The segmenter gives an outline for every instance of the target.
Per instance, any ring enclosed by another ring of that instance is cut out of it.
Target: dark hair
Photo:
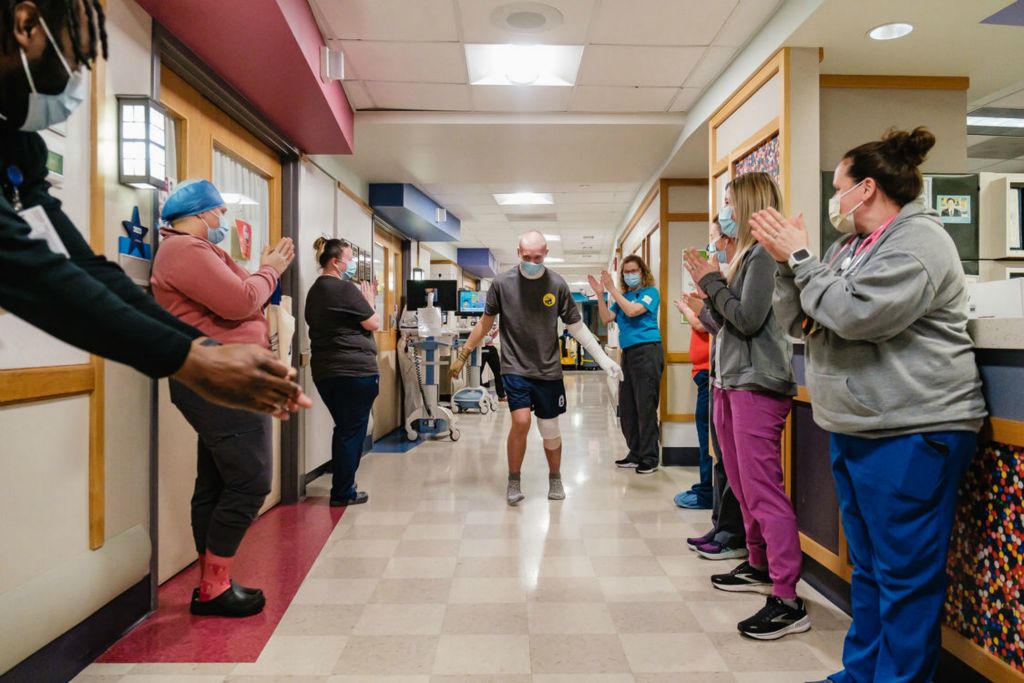
[[[105,22],[106,17],[100,0],[33,0],[55,39],[59,41],[62,28],[68,27],[74,54],[77,60],[90,69],[98,56],[97,45],[98,41],[104,60],[108,54],[108,43]],[[0,0],[0,27],[3,31],[3,47],[6,51],[9,38],[14,28],[14,8],[24,0]],[[80,41],[80,23],[78,7],[80,3],[84,6],[90,43],[89,49],[85,50]]]
[[[923,180],[919,167],[924,161],[928,152],[935,144],[937,138],[925,127],[917,127],[911,132],[890,129],[881,140],[869,142],[852,149],[844,155],[844,160],[850,161],[846,173],[857,183],[870,176],[885,194],[901,206],[908,204],[920,196],[923,186]]]
[[[350,243],[344,240],[331,238],[318,237],[313,244],[317,260],[322,269],[333,259],[340,259],[345,249],[351,247]]]

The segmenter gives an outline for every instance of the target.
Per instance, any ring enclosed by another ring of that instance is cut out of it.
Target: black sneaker
[[[770,594],[773,586],[771,579],[767,571],[755,569],[747,562],[743,562],[728,574],[712,575],[711,580],[714,588],[721,590],[733,592],[753,592],[765,594]]]
[[[622,468],[635,468],[639,466],[639,462],[632,458],[631,456],[627,455],[625,458],[615,461],[615,466]]]
[[[364,504],[368,502],[368,493],[361,491],[357,491],[355,494],[348,498],[338,499],[330,498],[330,507],[342,507],[354,505]]]
[[[658,471],[658,464],[638,464],[635,471],[639,475],[644,475],[653,473]]]
[[[782,599],[774,596],[768,596],[765,607],[751,617],[738,623],[737,628],[743,635],[760,640],[772,640],[780,638],[788,634],[806,632],[812,627],[806,611],[804,603],[800,598],[796,599],[797,607],[789,607]]]

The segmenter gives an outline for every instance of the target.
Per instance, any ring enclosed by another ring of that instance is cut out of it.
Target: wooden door
[[[281,194],[282,172],[280,161],[274,153],[168,68],[161,67],[161,101],[167,107],[174,126],[176,145],[174,164],[177,168],[175,179],[179,182],[193,178],[205,178],[221,184],[220,188],[229,204],[229,217],[240,211],[251,211],[253,200],[260,204],[261,225],[254,225],[252,242],[247,251],[234,233],[224,248],[231,251],[239,263],[251,270],[255,270],[263,244],[277,242],[281,236]],[[158,492],[158,579],[161,583],[172,577],[196,559],[190,524],[190,504],[196,469],[196,435],[169,399],[167,380],[160,382]],[[248,191],[257,198],[230,196],[214,167],[223,168],[225,163],[232,164],[260,182],[260,192]],[[274,420],[273,486],[261,512],[280,502],[280,424]]]
[[[378,227],[374,228],[373,269],[378,288],[377,307],[381,320],[381,330],[375,333],[380,371],[380,392],[373,409],[373,440],[378,439],[400,426],[402,422],[400,381],[397,363],[396,346],[397,342],[398,308],[403,290],[402,273],[402,239]]]

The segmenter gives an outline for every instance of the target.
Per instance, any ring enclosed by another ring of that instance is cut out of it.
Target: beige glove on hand
[[[460,375],[466,361],[469,357],[471,352],[467,347],[463,346],[451,359],[449,371],[449,376],[454,379]]]

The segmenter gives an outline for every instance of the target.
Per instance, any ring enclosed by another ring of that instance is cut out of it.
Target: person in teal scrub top
[[[635,468],[637,474],[649,474],[657,471],[660,461],[658,407],[664,360],[661,337],[658,325],[658,315],[660,296],[650,269],[641,257],[631,254],[623,260],[618,288],[607,270],[602,272],[600,282],[592,276],[588,276],[589,283],[597,296],[600,318],[606,325],[613,321],[618,324],[620,346],[623,350],[622,366],[624,378],[620,385],[619,398],[619,415],[621,428],[629,449],[625,457],[615,462],[618,467]],[[604,296],[605,291],[614,302],[609,306]]]

